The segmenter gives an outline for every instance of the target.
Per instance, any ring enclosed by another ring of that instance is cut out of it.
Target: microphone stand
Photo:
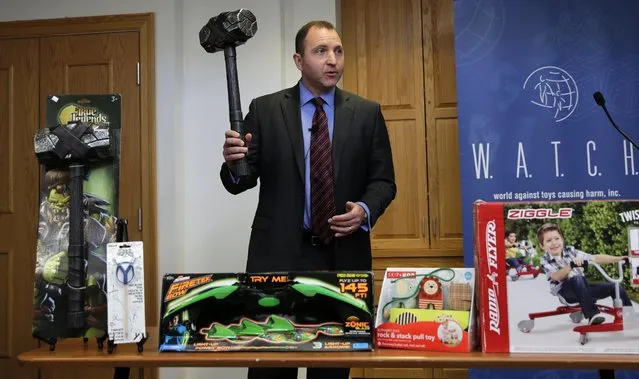
[[[601,106],[605,113],[607,117],[615,129],[629,142],[633,145],[635,149],[639,150],[639,146],[623,131],[616,125],[605,105],[605,100],[600,92],[596,91],[593,95],[596,103]]]
[[[635,149],[639,150],[639,146],[624,132],[616,125],[605,105],[605,100],[601,92],[597,91],[593,95],[595,101],[597,105],[601,106],[605,113],[607,117],[615,129],[629,142],[633,145]],[[615,379],[615,369],[599,369],[599,379]]]

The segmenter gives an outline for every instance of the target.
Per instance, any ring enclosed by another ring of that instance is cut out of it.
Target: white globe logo
[[[528,89],[534,95],[531,103],[539,107],[551,110],[556,123],[566,119],[572,115],[577,106],[579,94],[577,84],[573,78],[567,71],[555,66],[544,66],[533,71],[526,79],[523,86],[524,91]]]

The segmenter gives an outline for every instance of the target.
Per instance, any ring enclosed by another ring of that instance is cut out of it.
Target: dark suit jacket
[[[244,122],[244,130],[253,134],[247,158],[251,169],[251,176],[242,179],[237,183],[232,183],[227,164],[223,164],[220,174],[223,185],[231,194],[237,194],[256,186],[259,177],[260,183],[259,201],[253,222],[248,254],[247,271],[282,271],[294,269],[294,260],[303,259],[300,255],[304,212],[304,158],[299,89],[297,86],[255,99],[251,103]],[[387,130],[379,104],[336,88],[335,95],[335,114],[332,146],[334,173],[334,189],[336,214],[344,213],[346,201],[364,201],[370,209],[370,222],[373,226],[396,195],[392,154]],[[371,250],[369,233],[359,229],[353,234],[335,239],[334,254],[335,270],[371,270]]]

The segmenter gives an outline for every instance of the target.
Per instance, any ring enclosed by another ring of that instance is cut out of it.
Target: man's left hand
[[[356,231],[361,225],[366,214],[364,208],[358,204],[350,201],[346,203],[346,213],[334,216],[328,220],[332,230],[336,233],[334,237],[341,237],[349,235]]]

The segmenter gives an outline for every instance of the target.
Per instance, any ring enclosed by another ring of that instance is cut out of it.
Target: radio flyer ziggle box
[[[369,351],[373,349],[373,276],[371,272],[286,272],[282,273],[219,273],[197,274],[166,274],[163,279],[160,330],[160,351],[266,351]]]
[[[471,268],[388,268],[385,273],[381,291],[376,320],[376,338],[375,342],[377,347],[435,351],[464,352],[472,351],[475,344],[475,317],[474,306],[475,270]]]
[[[608,353],[639,354],[639,323],[636,315],[639,278],[639,201],[602,201],[568,202],[523,202],[501,203],[476,202],[474,206],[476,267],[478,276],[479,316],[483,352]]]

